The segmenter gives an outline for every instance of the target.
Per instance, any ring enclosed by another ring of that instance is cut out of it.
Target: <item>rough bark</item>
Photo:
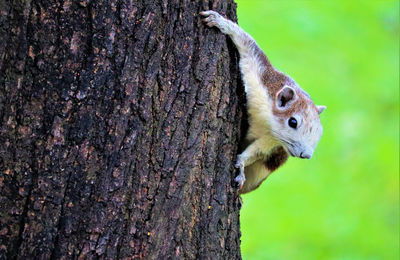
[[[132,1],[102,0],[96,1],[46,0],[0,1],[0,259],[54,259],[67,258],[96,259],[142,258],[149,259],[240,259],[239,201],[233,180],[236,172],[233,166],[240,137],[243,97],[237,65],[238,57],[233,45],[218,30],[206,28],[198,15],[201,10],[214,9],[235,20],[236,7],[232,0],[226,1]]]

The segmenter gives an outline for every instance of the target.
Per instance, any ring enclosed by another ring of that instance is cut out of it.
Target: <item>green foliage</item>
[[[291,158],[284,166],[274,173],[255,191],[243,197],[244,204],[241,213],[243,259],[399,259],[399,55],[399,1],[302,1],[276,0],[272,1],[238,0],[239,24],[254,37],[276,68],[290,75],[305,90],[310,94],[315,102],[328,107],[321,116],[324,133],[312,159],[306,160]]]

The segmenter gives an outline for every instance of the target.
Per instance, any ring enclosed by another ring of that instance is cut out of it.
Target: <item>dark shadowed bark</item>
[[[0,0],[0,259],[49,259],[72,258],[93,259],[97,258],[192,259],[240,259],[239,201],[233,179],[237,173],[233,167],[240,135],[243,97],[237,65],[238,57],[233,45],[217,30],[204,27],[198,14],[201,10],[214,9],[235,20],[236,7],[232,0],[225,1],[116,1],[29,0],[11,1]]]

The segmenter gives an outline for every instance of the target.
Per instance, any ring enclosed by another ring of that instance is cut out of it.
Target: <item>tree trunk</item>
[[[214,9],[235,20],[235,5],[232,1],[210,1],[170,0],[148,1],[32,0],[0,1],[0,259],[61,259],[133,258],[156,259],[240,259],[239,201],[233,179],[237,172],[233,166],[239,141],[244,98],[237,65],[238,56],[231,42],[217,30],[206,28],[198,14],[201,10]]]

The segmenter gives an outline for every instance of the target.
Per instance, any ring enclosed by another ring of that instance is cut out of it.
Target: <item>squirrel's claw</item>
[[[213,27],[218,25],[217,19],[219,15],[217,12],[209,10],[210,11],[203,11],[199,14],[203,16],[206,17],[201,20],[206,23],[208,27]]]
[[[240,173],[235,179],[235,180],[238,184],[240,190],[242,188],[246,179],[245,176],[244,171],[244,167],[245,169],[244,163],[239,154],[236,162],[235,167],[236,168],[240,169]]]
[[[218,15],[218,13],[214,11],[210,10],[206,11],[202,11],[201,10],[200,15],[204,16],[208,17],[206,16],[214,15]]]
[[[235,180],[238,184],[239,189],[242,189],[243,186],[246,179],[245,180],[245,176],[243,172],[241,172],[235,179]]]

